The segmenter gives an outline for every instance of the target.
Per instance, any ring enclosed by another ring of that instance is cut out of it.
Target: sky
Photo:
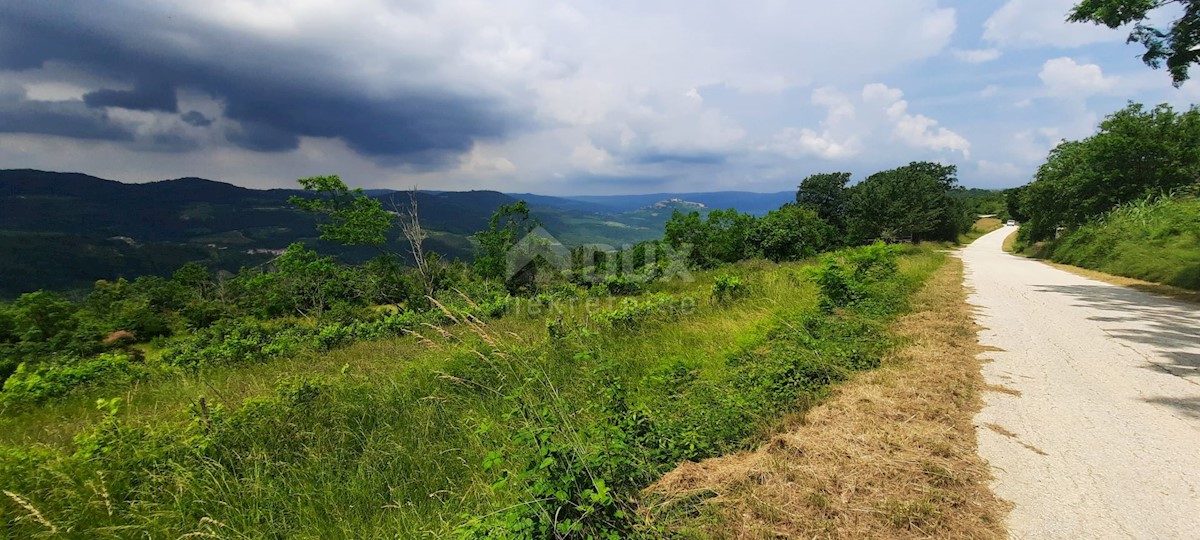
[[[508,0],[114,0],[101,4],[68,0],[0,1],[0,167],[80,172],[132,183],[196,175],[255,188],[294,187],[298,177],[338,173],[349,185],[371,188],[478,189],[563,195],[741,190],[788,191],[812,173],[848,171],[856,178],[921,159],[957,165],[962,185],[1001,189],[1026,183],[1057,141],[1087,137],[1104,117],[1132,101],[1185,108],[1200,98],[1200,80],[1173,89],[1168,73],[1141,64],[1139,45],[1125,45],[1126,31],[1064,22],[1074,0],[855,0],[745,0],[734,2],[616,0],[540,1]]]

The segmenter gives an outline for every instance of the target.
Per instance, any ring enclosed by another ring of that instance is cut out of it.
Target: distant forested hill
[[[198,261],[218,270],[236,271],[241,267],[262,264],[293,242],[301,241],[321,252],[352,260],[363,260],[379,253],[371,248],[351,249],[318,241],[315,216],[293,209],[286,200],[304,191],[283,189],[257,190],[199,178],[185,178],[130,185],[84,174],[0,169],[0,299],[39,289],[67,290],[90,287],[95,280],[151,274],[166,276],[186,262]],[[778,194],[677,194],[568,198],[533,195],[513,195],[492,191],[443,192],[422,190],[417,197],[422,223],[430,232],[426,247],[448,258],[471,259],[474,250],[468,236],[484,228],[497,207],[525,199],[545,229],[569,245],[592,243],[620,246],[662,237],[664,224],[676,208],[686,211],[733,207],[744,212],[762,213],[792,199]],[[373,189],[369,194],[384,201],[385,207],[405,208],[410,198],[407,192]],[[396,244],[391,251],[405,251]]]
[[[628,212],[647,207],[664,200],[677,199],[701,204],[710,209],[723,209],[734,208],[741,212],[762,216],[786,203],[795,201],[795,190],[771,193],[763,193],[736,191],[685,193],[663,193],[640,195],[584,196],[568,196],[564,198],[577,203],[586,204],[595,209],[612,212]]]
[[[141,184],[126,184],[81,174],[22,170],[0,170],[0,295],[9,296],[41,288],[60,289],[87,287],[95,280],[151,274],[166,275],[185,263],[196,260],[218,269],[234,271],[243,266],[262,264],[293,242],[302,241],[322,251],[351,259],[362,259],[378,254],[374,249],[348,249],[316,240],[315,216],[290,208],[286,199],[304,192],[293,190],[254,190],[194,177]],[[451,258],[470,258],[472,249],[466,236],[484,227],[494,208],[517,200],[497,192],[482,191],[455,193],[420,193],[418,199],[423,222],[431,231],[428,247]],[[400,206],[408,204],[407,193],[379,195],[388,205],[393,197]]]

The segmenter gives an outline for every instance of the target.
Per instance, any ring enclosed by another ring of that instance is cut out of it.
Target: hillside
[[[418,319],[411,313],[360,323],[281,321],[263,342],[251,322],[238,322],[229,338],[212,342],[213,330],[180,337],[142,363],[119,363],[117,351],[99,359],[113,363],[95,384],[33,407],[10,398],[0,412],[0,473],[10,480],[4,487],[34,508],[54,527],[90,536],[109,530],[154,537],[201,536],[222,531],[271,531],[281,537],[481,537],[510,520],[531,520],[538,531],[558,516],[573,516],[581,528],[627,538],[641,528],[652,538],[669,533],[639,522],[632,511],[638,491],[681,462],[724,454],[758,439],[785,413],[801,411],[854,372],[874,368],[890,346],[886,326],[945,257],[929,247],[896,251],[869,248],[847,255],[865,281],[853,285],[863,293],[833,314],[817,307],[833,300],[807,276],[812,262],[777,265],[758,260],[695,275],[692,281],[657,282],[630,297],[598,296],[596,291],[563,287],[546,300],[474,295],[474,302],[443,295],[445,317],[435,310]],[[4,388],[9,398],[28,397],[60,381],[47,370],[41,378],[18,373]],[[50,527],[19,517],[29,510],[6,502],[0,512],[16,536],[36,535]],[[561,314],[554,325],[546,323],[548,311]]]
[[[287,199],[305,193],[298,190],[255,190],[199,178],[185,178],[140,184],[128,184],[76,173],[63,173],[29,170],[0,170],[0,271],[7,277],[0,285],[0,298],[34,290],[88,288],[94,280],[143,275],[166,275],[188,262],[200,262],[215,269],[231,271],[265,262],[293,242],[304,242],[321,252],[359,262],[378,253],[371,249],[350,249],[317,241],[313,216],[289,207]],[[603,244],[617,247],[662,237],[662,227],[676,206],[687,211],[693,205],[653,204],[676,196],[649,196],[647,205],[625,209],[555,197],[528,195],[533,214],[546,229],[568,245]],[[489,217],[499,206],[518,202],[516,197],[493,191],[419,192],[418,202],[422,223],[430,233],[426,247],[450,259],[471,259],[474,250],[468,236],[486,227]],[[371,190],[371,196],[381,199],[386,207],[404,208],[408,203],[408,193],[388,190]]]
[[[667,193],[636,195],[586,196],[566,196],[569,200],[598,206],[612,212],[628,212],[648,207],[665,200],[678,199],[703,204],[706,208],[717,209],[734,208],[745,213],[760,216],[778,208],[784,204],[795,200],[795,191],[764,193],[737,191],[717,192]]]

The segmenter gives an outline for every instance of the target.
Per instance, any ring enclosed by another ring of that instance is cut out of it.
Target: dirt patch
[[[961,261],[951,258],[915,298],[914,312],[899,319],[893,328],[904,343],[878,368],[837,387],[832,396],[785,432],[777,435],[756,451],[681,465],[647,490],[645,514],[664,528],[695,538],[1004,538],[1005,505],[988,490],[989,470],[976,453],[976,434],[972,419],[981,406],[980,392],[984,391],[971,308],[965,303]]]

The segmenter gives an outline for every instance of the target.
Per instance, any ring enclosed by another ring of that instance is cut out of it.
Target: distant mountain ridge
[[[766,193],[739,191],[701,192],[683,193],[658,193],[638,195],[576,196],[561,197],[570,200],[597,205],[609,211],[626,212],[648,207],[660,202],[674,199],[701,204],[710,209],[724,209],[733,208],[739,211],[756,215],[764,215],[768,212],[795,200],[795,190]]]
[[[145,183],[125,183],[83,174],[15,169],[0,171],[0,276],[0,298],[42,288],[55,289],[85,288],[98,279],[132,278],[143,274],[167,275],[186,262],[198,261],[220,270],[236,271],[240,267],[260,264],[293,242],[304,242],[322,252],[357,261],[380,253],[372,248],[351,249],[318,241],[315,216],[293,209],[287,202],[292,195],[310,196],[300,189],[252,189],[212,180],[189,177]],[[662,237],[664,223],[675,209],[687,211],[734,207],[749,213],[763,213],[791,199],[791,195],[736,192],[564,197],[479,191],[422,191],[417,194],[422,223],[429,232],[427,247],[449,258],[470,259],[474,249],[468,235],[485,228],[492,213],[500,206],[525,199],[543,226],[567,245],[593,243],[620,246]],[[390,207],[404,208],[409,203],[408,193],[398,190],[376,189],[367,191]],[[404,252],[393,243],[391,251]]]

